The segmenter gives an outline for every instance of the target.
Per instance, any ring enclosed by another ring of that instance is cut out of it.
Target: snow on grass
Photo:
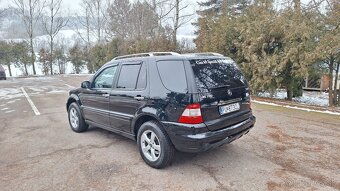
[[[324,106],[328,106],[328,93],[322,92],[312,92],[304,91],[303,94],[303,96],[295,98],[294,97],[294,101],[305,104],[312,105]]]
[[[309,105],[324,106],[328,106],[328,93],[323,92],[311,91],[303,91],[303,95],[300,97],[293,98],[293,101],[299,103]],[[282,100],[287,98],[287,92],[284,90],[280,89],[276,91],[272,97],[269,92],[262,92],[257,94],[257,96],[262,97],[270,98],[281,99]]]
[[[260,104],[268,105],[273,106],[282,107],[292,109],[300,110],[310,112],[314,112],[321,113],[325,114],[336,115],[340,116],[340,113],[339,112],[335,112],[327,110],[318,110],[306,108],[301,108],[301,107],[285,105],[279,104],[268,102],[253,100],[252,101],[252,102]]]
[[[12,75],[13,77],[17,77],[24,76],[24,73],[23,68],[18,67],[13,64],[11,64],[11,69]],[[65,73],[67,74],[71,74],[75,73],[74,70],[73,65],[71,62],[67,62],[65,65]],[[40,62],[36,62],[35,64],[36,70],[36,75],[38,76],[42,76],[44,75],[42,71],[43,67],[41,63]],[[28,73],[29,75],[33,75],[33,69],[31,65],[28,65],[27,67]],[[84,65],[84,67],[80,72],[80,74],[85,75],[83,74],[88,74],[88,71],[86,67]],[[5,70],[7,78],[8,76],[9,78],[9,71],[7,65],[2,65]],[[53,65],[53,71],[56,75],[57,74],[59,73],[58,68],[56,65]],[[49,77],[44,77],[47,78]],[[52,77],[51,79],[53,79]]]

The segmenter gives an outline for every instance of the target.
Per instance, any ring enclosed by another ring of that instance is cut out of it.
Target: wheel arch
[[[158,117],[154,115],[150,114],[141,114],[143,115],[139,115],[136,119],[132,121],[132,131],[134,135],[135,139],[136,137],[139,129],[142,124],[148,121],[160,121]]]
[[[80,100],[78,96],[74,94],[71,94],[67,101],[66,106],[66,110],[68,110],[68,109],[71,104],[71,103],[76,102],[80,107],[81,103]]]

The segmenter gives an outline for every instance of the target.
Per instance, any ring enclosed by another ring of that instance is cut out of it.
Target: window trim
[[[117,64],[112,64],[114,65],[110,65],[106,67],[105,67],[98,72],[93,78],[92,82],[91,83],[91,89],[97,90],[104,89],[104,90],[113,89],[115,87],[115,83],[117,76],[118,75],[116,75],[119,68],[118,69],[119,65]],[[112,87],[110,88],[96,88],[94,87],[96,79],[97,79],[100,74],[102,74],[103,71],[109,68],[114,68],[112,67],[117,67],[117,68],[114,75],[112,82]]]
[[[147,84],[148,80],[147,82],[148,79],[148,73],[147,75],[148,71],[147,73],[148,69],[147,71],[147,66],[146,64],[142,62],[141,65],[138,75],[135,88],[135,91],[142,91],[146,89],[147,87],[148,82]],[[140,73],[142,69],[143,66],[145,66],[145,72],[146,76],[145,81],[145,87],[141,89],[137,89],[137,87],[139,80]]]

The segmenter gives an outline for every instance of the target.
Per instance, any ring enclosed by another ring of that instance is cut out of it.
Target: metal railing
[[[143,57],[160,56],[168,56],[173,55],[178,56],[182,55],[187,56],[224,56],[224,55],[217,53],[211,52],[195,53],[181,54],[174,52],[151,52],[147,53],[144,53],[134,54],[119,56],[114,58],[113,60],[117,60],[129,58]]]
[[[151,52],[147,53],[144,53],[134,54],[119,56],[114,58],[113,60],[117,60],[129,58],[144,57],[159,56],[163,56],[178,55],[176,56],[181,55],[181,54],[174,52]]]

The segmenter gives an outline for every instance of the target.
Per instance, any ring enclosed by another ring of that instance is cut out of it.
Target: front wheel
[[[172,160],[174,156],[175,150],[168,136],[161,126],[157,121],[148,121],[141,126],[138,132],[137,140],[139,151],[144,161],[150,166],[157,169],[166,167]]]
[[[68,109],[68,117],[70,126],[73,131],[77,132],[77,133],[86,131],[88,129],[88,125],[86,124],[84,119],[80,111],[80,109],[78,105],[74,102],[72,103],[71,103]]]

